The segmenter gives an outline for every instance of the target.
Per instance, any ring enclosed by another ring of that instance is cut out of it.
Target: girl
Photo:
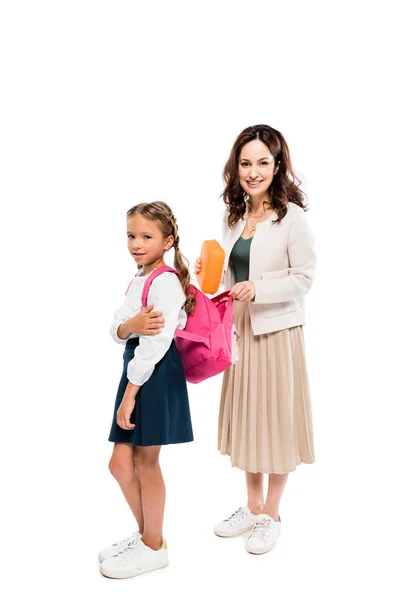
[[[223,226],[223,245],[226,253],[225,284],[234,300],[234,319],[240,338],[240,362],[224,373],[220,405],[218,446],[221,453],[230,456],[231,465],[245,471],[247,488],[247,505],[242,506],[227,519],[217,524],[214,529],[215,534],[222,537],[237,536],[249,531],[245,547],[249,553],[260,554],[271,551],[280,533],[281,525],[279,514],[280,501],[290,472],[301,463],[314,463],[314,450],[311,407],[305,358],[303,327],[305,322],[304,295],[311,289],[315,264],[313,237],[306,220],[304,196],[293,173],[288,146],[280,132],[266,125],[248,127],[238,136],[224,170],[225,188],[223,196],[226,207]],[[269,474],[267,497],[263,487],[264,474]],[[198,259],[195,272],[201,267]]]
[[[138,524],[138,530],[129,538],[102,550],[99,555],[102,575],[114,578],[130,577],[167,566],[168,562],[167,544],[163,538],[162,530],[165,501],[165,487],[159,463],[161,445],[193,441],[193,437],[186,382],[181,360],[173,341],[175,328],[185,328],[187,316],[194,308],[194,299],[188,293],[190,275],[179,248],[178,229],[174,215],[168,205],[162,202],[138,204],[127,212],[128,249],[140,269],[127,291],[124,304],[116,313],[111,328],[111,335],[116,342],[126,344],[124,355],[124,367],[117,394],[109,441],[114,442],[114,448],[110,462],[110,471],[117,480]],[[173,246],[175,250],[174,266],[181,274],[181,280],[172,272],[161,273],[152,283],[149,292],[149,303],[160,308],[164,317],[164,326],[157,335],[136,335],[137,316],[141,309],[141,297],[146,277],[156,268],[164,265],[164,253]]]

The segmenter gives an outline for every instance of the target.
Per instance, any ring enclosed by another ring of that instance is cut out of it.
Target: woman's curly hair
[[[292,165],[288,146],[282,134],[268,125],[261,124],[246,128],[239,135],[234,144],[223,172],[225,187],[222,196],[228,211],[228,223],[231,228],[243,217],[246,211],[246,202],[247,196],[240,184],[238,170],[240,153],[244,145],[254,140],[259,139],[268,147],[274,159],[274,166],[277,167],[277,171],[268,190],[271,198],[271,205],[279,217],[274,222],[279,223],[287,213],[287,203],[292,202],[306,210],[306,194],[299,188],[301,182],[294,173]]]

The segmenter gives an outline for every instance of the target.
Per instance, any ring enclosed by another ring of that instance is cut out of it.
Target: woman
[[[229,455],[232,465],[246,472],[247,506],[241,507],[227,519],[217,524],[214,531],[217,536],[229,537],[251,532],[246,541],[246,548],[250,553],[261,554],[273,549],[280,532],[279,504],[289,475],[300,463],[314,463],[314,453],[311,410],[303,339],[304,311],[304,296],[310,289],[314,275],[315,259],[312,234],[306,221],[304,195],[293,172],[288,147],[281,133],[266,125],[257,125],[245,129],[236,140],[224,170],[225,187],[223,198],[226,205],[223,227],[223,244],[226,255],[223,280],[234,301],[234,320],[239,334],[240,361],[224,373],[219,416],[218,447],[221,453]],[[269,474],[268,493],[264,498],[263,483],[265,473]]]

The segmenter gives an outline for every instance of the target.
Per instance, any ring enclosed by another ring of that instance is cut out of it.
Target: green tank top
[[[239,236],[239,238],[233,247],[231,252],[229,261],[234,270],[236,282],[248,281],[249,277],[249,269],[250,249],[251,243],[253,238],[245,239]]]

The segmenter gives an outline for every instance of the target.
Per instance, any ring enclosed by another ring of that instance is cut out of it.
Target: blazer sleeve
[[[314,236],[308,224],[304,211],[297,214],[295,219],[293,219],[289,226],[288,241],[288,248],[289,268],[281,271],[269,272],[262,275],[262,279],[254,281],[256,293],[252,303],[259,304],[270,304],[291,301],[297,297],[305,295],[310,290],[314,277],[316,262],[316,257],[314,249]]]

